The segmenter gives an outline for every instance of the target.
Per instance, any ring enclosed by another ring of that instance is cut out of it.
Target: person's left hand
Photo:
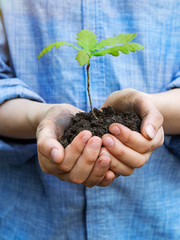
[[[162,116],[155,106],[150,100],[147,95],[141,92],[137,91],[133,89],[126,89],[119,91],[115,92],[110,95],[105,102],[102,107],[111,106],[115,111],[128,112],[126,111],[136,112],[140,116],[142,120],[141,129],[141,133],[136,132],[132,131],[128,128],[120,124],[116,123],[112,124],[109,129],[111,134],[105,134],[102,138],[102,142],[103,146],[107,149],[110,155],[111,159],[110,171],[114,173],[116,177],[120,175],[127,176],[131,175],[135,169],[143,166],[147,162],[150,157],[152,152],[157,148],[163,144],[164,138],[164,134],[162,126],[163,120]]]

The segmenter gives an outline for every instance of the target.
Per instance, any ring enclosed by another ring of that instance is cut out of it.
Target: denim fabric
[[[58,41],[66,41],[75,44],[76,34],[83,29],[90,29],[96,34],[99,41],[105,38],[115,36],[121,33],[138,33],[135,40],[145,46],[145,50],[127,55],[120,54],[116,59],[110,55],[91,59],[90,75],[92,102],[95,107],[100,107],[111,92],[129,87],[149,93],[159,92],[180,86],[180,76],[179,72],[180,62],[180,2],[176,0],[135,0],[73,0],[0,0],[1,11],[0,36],[0,104],[9,99],[19,97],[50,103],[70,103],[86,111],[90,110],[86,88],[86,76],[85,67],[80,67],[74,59],[77,51],[69,46],[64,46],[59,49],[54,49],[37,62],[37,56],[44,47],[51,43]],[[180,178],[180,143],[179,136],[168,138],[166,144],[154,151],[148,163],[128,177],[118,177],[112,185],[106,188],[95,187],[91,189],[82,186],[60,181],[55,177],[42,172],[38,164],[35,141],[29,140],[25,141],[0,138],[0,239],[5,240],[117,240],[180,240],[180,190],[179,186]]]

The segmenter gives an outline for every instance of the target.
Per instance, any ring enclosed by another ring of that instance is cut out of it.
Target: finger
[[[148,140],[142,135],[135,131],[132,131],[128,128],[123,125],[115,123],[109,127],[109,131],[120,141],[125,145],[135,150],[140,153],[144,153],[153,151],[155,149],[163,144],[164,138],[163,128],[161,127],[158,131],[155,138],[152,140]]]
[[[131,168],[138,168],[144,165],[148,160],[151,154],[151,152],[146,153],[142,154],[128,147],[122,143],[115,137],[114,136],[109,134],[105,134],[102,138],[102,142],[104,147],[106,147],[109,152],[117,159],[123,163]]]
[[[101,187],[105,187],[110,185],[114,180],[115,178],[115,174],[110,170],[109,169],[104,178],[97,186]]]
[[[121,175],[124,176],[129,176],[133,173],[134,169],[134,168],[129,167],[125,164],[120,161],[111,154],[110,153],[111,162],[110,167],[109,169],[114,172],[115,176],[117,177]]]
[[[94,136],[88,141],[88,142],[84,149],[84,150],[82,154],[72,169],[69,173],[62,173],[59,177],[64,180],[72,182],[76,184],[81,184],[87,179],[90,174],[97,159],[101,148],[102,142],[101,138]]]
[[[37,134],[36,132],[37,140],[37,148],[39,153],[50,160],[55,163],[61,163],[64,157],[64,149],[57,139],[56,128],[55,124],[52,121],[48,120],[49,121],[45,121],[41,122],[37,129]]]
[[[90,131],[85,130],[81,132],[80,132],[66,148],[65,150],[65,154],[64,158],[62,162],[58,167],[61,173],[62,172],[69,172],[73,167],[76,162],[82,153],[89,139],[91,138],[92,134]]]
[[[142,97],[137,98],[137,99],[134,104],[134,109],[136,113],[140,116],[142,120],[141,127],[141,132],[144,137],[148,139],[153,139],[158,131],[161,127],[163,123],[163,117],[161,114],[151,101],[144,95],[140,96]]]
[[[110,160],[110,155],[106,149],[105,148],[101,148],[100,155],[96,162],[92,171],[90,175],[83,184],[84,185],[88,187],[92,187],[100,183],[104,178],[110,166],[111,158]]]

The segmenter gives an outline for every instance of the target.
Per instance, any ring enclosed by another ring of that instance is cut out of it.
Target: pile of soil
[[[65,147],[71,143],[75,136],[77,136],[80,132],[84,130],[88,130],[91,131],[92,135],[102,137],[104,134],[109,133],[109,126],[113,123],[119,123],[124,125],[134,131],[140,132],[141,119],[139,117],[136,113],[122,113],[116,112],[109,106],[107,107],[102,109],[102,111],[98,110],[99,109],[94,108],[95,115],[96,115],[98,119],[97,118],[96,120],[91,111],[89,113],[83,112],[78,113],[74,116],[72,117],[70,122],[68,126],[64,129],[64,134],[60,140],[60,143]]]

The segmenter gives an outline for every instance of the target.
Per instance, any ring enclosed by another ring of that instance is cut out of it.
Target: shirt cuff
[[[2,137],[0,135],[0,149],[1,163],[4,164],[20,165],[32,159],[32,161],[37,154],[37,152],[36,139],[29,140],[21,139],[14,139]]]
[[[45,102],[43,98],[42,98],[36,93],[29,88],[24,82],[17,78],[8,78],[6,79],[1,79],[0,82],[0,103],[1,105],[4,101],[9,100],[15,98],[24,98],[40,102]]]
[[[180,88],[180,71],[177,72],[173,75],[172,80],[166,88],[166,90],[169,90],[175,88]]]
[[[165,145],[171,152],[180,157],[180,135],[166,135],[165,138],[164,143]]]
[[[180,135],[166,135],[164,143],[165,145],[170,151],[178,156],[180,156]],[[180,71],[177,72],[173,75],[172,80],[168,86],[167,86],[165,90],[170,90],[174,88],[180,88]]]
[[[25,140],[6,138],[0,136],[0,143],[1,161],[4,161],[3,160],[7,163],[13,164],[17,165],[22,164],[35,156],[37,152],[36,149],[36,140]],[[45,102],[43,98],[42,98],[36,93],[29,88],[24,82],[17,78],[8,78],[4,79],[0,79],[0,103],[1,105],[4,101],[16,98],[23,98],[32,100],[40,102]]]

